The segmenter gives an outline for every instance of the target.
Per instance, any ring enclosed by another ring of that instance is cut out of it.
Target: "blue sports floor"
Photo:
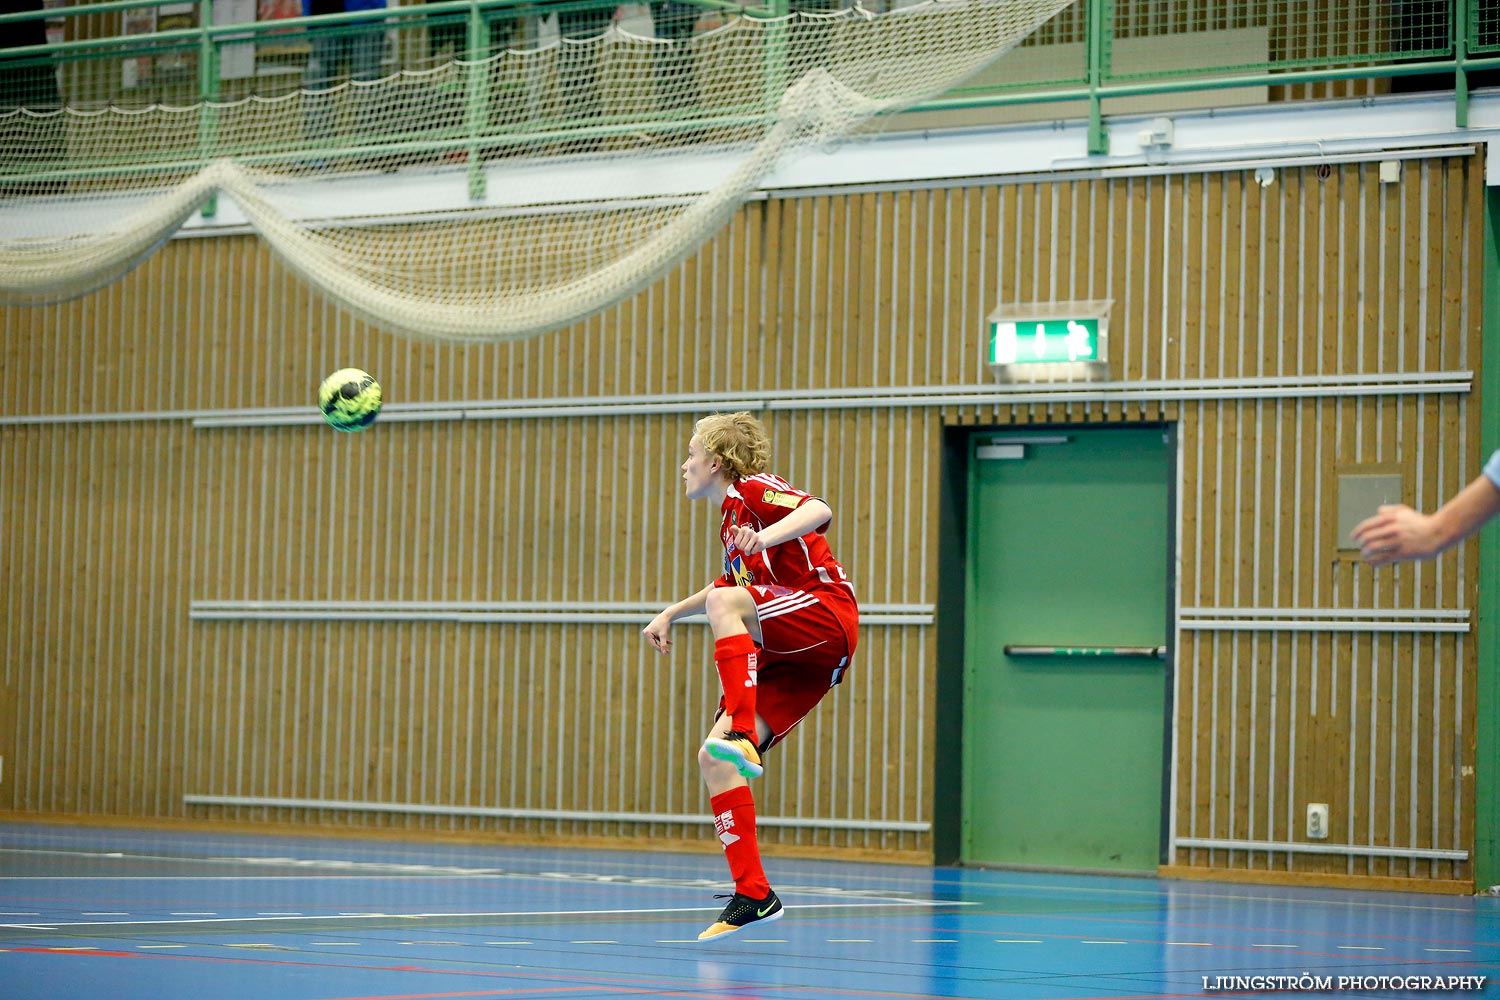
[[[1221,976],[1406,977],[1487,976],[1482,995],[1500,996],[1500,900],[1101,877],[768,859],[767,870],[788,908],[785,918],[705,945],[694,939],[723,906],[711,894],[728,891],[722,858],[712,856],[152,832],[0,823],[0,996],[8,1000],[398,1000],[499,997],[566,998],[670,997],[703,1000],[812,1000],[819,997],[928,998],[1176,997],[1230,992],[1203,988]],[[1399,984],[1360,991],[1365,996],[1416,996]]]

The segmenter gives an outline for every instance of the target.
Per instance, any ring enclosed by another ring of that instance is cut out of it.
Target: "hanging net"
[[[766,19],[740,15],[701,17],[703,9],[668,1],[642,26],[584,9],[514,24],[493,18],[481,47],[476,29],[459,25],[468,48],[426,66],[389,72],[393,35],[378,22],[343,24],[303,45],[295,90],[234,100],[88,108],[0,107],[0,303],[37,304],[83,295],[126,273],[196,214],[228,200],[292,269],[342,306],[395,333],[430,340],[489,342],[530,336],[578,321],[648,286],[702,245],[788,156],[847,137],[870,119],[948,91],[1020,42],[1072,0],[939,0],[877,13],[860,8]],[[603,177],[629,194],[600,199]],[[350,79],[328,83],[335,63]]]

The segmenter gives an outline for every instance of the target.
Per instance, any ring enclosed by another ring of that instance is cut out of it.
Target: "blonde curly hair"
[[[694,432],[708,453],[720,459],[723,470],[734,482],[766,470],[770,452],[770,441],[764,426],[753,414],[746,410],[727,414],[717,413],[698,420],[694,427]]]

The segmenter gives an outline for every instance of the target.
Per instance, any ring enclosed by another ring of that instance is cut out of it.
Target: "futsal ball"
[[[360,431],[374,421],[382,406],[382,390],[378,382],[367,372],[353,367],[333,372],[324,379],[319,388],[319,406],[324,419],[337,430],[345,432]]]

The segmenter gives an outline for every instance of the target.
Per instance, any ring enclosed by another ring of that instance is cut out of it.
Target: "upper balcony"
[[[221,154],[266,165],[449,162],[513,148],[530,152],[566,141],[573,148],[633,142],[675,143],[701,136],[709,127],[726,137],[772,113],[790,69],[845,56],[844,41],[867,16],[884,14],[892,0],[840,12],[838,0],[774,0],[766,7],[702,0],[625,3],[450,0],[302,18],[299,0],[218,0],[214,4],[150,0],[121,0],[0,16],[0,138],[41,125],[6,110],[70,108],[69,137],[87,128],[85,113],[110,108],[176,115],[177,128],[147,130],[88,163],[40,155],[29,132],[25,159],[0,155],[0,175],[64,177],[72,170],[128,169],[133,161],[197,163]],[[885,131],[946,129],[1041,120],[1088,119],[1090,152],[1103,151],[1106,116],[1435,89],[1455,91],[1457,126],[1466,125],[1468,88],[1500,63],[1500,4],[1491,0],[1251,0],[1078,0],[1051,17],[1013,50],[959,86],[880,122]],[[223,105],[264,104],[264,127],[230,138],[217,127]],[[786,29],[748,37],[729,30],[739,19],[780,19]],[[635,48],[625,58],[604,58],[624,44]]]

